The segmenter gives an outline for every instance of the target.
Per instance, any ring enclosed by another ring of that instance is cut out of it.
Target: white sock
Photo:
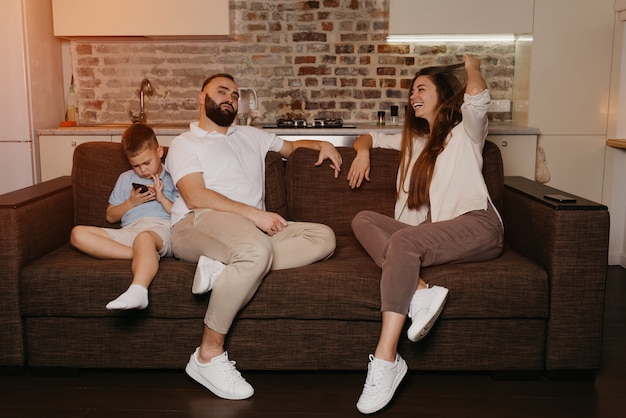
[[[106,308],[110,310],[144,309],[149,305],[148,294],[148,290],[140,285],[136,284],[131,284],[128,289],[117,298],[107,304]]]

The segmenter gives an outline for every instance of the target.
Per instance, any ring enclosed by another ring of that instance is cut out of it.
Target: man
[[[216,74],[205,81],[198,97],[200,108],[200,121],[190,124],[190,130],[173,139],[166,160],[166,168],[170,173],[179,192],[172,208],[172,245],[175,256],[186,261],[198,263],[192,289],[193,293],[200,294],[213,290],[204,320],[204,330],[201,343],[190,358],[186,371],[190,376],[220,397],[228,399],[244,399],[253,395],[254,389],[239,373],[224,348],[225,338],[236,315],[251,299],[268,271],[303,266],[329,257],[335,250],[335,235],[328,226],[312,223],[288,222],[278,214],[266,211],[264,203],[265,175],[265,158],[268,151],[276,151],[286,158],[297,148],[304,147],[319,150],[318,166],[328,159],[337,179],[341,165],[341,156],[331,143],[320,141],[285,141],[273,134],[248,126],[231,126],[238,111],[238,89],[233,77],[227,74]]]

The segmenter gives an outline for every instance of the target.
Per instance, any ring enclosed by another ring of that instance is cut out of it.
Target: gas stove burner
[[[341,119],[314,119],[314,121],[313,126],[317,128],[341,128],[343,125],[343,120]]]
[[[307,124],[306,119],[288,119],[280,118],[282,119],[278,119],[276,123],[277,127],[282,128],[302,128],[307,127]]]
[[[315,128],[356,128],[356,125],[344,125],[342,119],[330,119],[316,118],[312,125],[308,125],[306,119],[302,118],[290,119],[292,118],[281,118],[276,120],[276,126],[264,126],[264,128],[308,128],[306,127]]]

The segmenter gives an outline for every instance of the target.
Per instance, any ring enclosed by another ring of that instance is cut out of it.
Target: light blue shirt
[[[121,173],[118,178],[109,198],[109,204],[116,206],[121,204],[129,198],[132,188],[132,183],[145,184],[153,184],[152,179],[148,179],[138,176],[133,169]],[[153,200],[134,207],[126,212],[121,219],[121,226],[123,227],[145,217],[155,217],[170,220],[170,215],[159,202]],[[163,195],[172,202],[175,200],[176,190],[171,177],[164,167],[163,168],[159,177],[163,183]]]

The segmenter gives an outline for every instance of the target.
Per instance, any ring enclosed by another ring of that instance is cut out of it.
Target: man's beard
[[[235,118],[237,113],[235,110],[225,109],[221,109],[219,105],[207,95],[205,101],[205,113],[207,117],[219,126],[223,127],[227,127],[231,125]]]

